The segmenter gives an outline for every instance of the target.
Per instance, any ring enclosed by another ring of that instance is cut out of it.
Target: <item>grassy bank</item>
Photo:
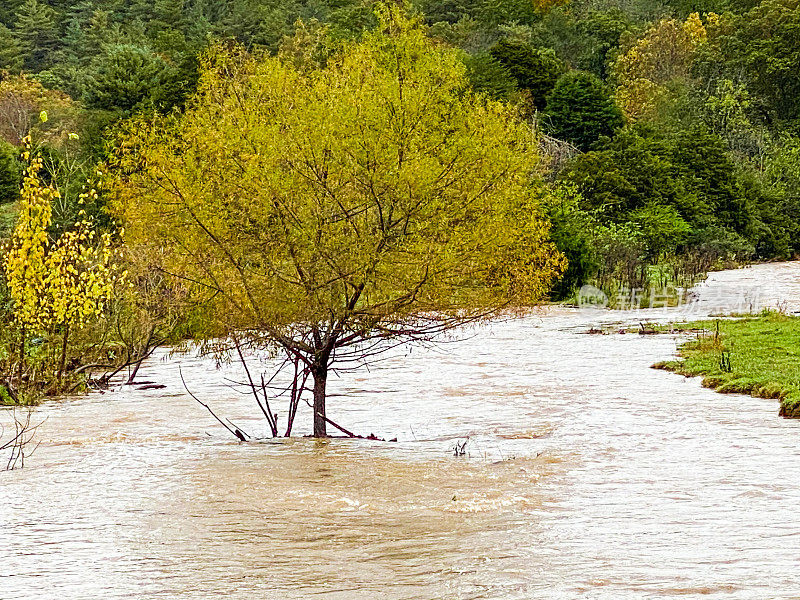
[[[695,338],[682,345],[679,351],[682,360],[659,363],[653,366],[689,376],[703,376],[703,385],[724,393],[743,393],[758,397],[779,399],[781,403],[780,414],[787,417],[800,418],[800,318],[774,313],[733,320],[706,321],[688,324],[688,327],[705,329],[704,333],[697,333]]]

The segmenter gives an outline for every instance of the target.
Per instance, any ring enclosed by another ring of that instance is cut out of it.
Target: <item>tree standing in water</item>
[[[157,256],[161,268],[194,291],[205,339],[230,339],[242,360],[242,348],[267,347],[283,353],[295,369],[288,433],[307,378],[311,383],[314,437],[327,436],[326,393],[331,368],[363,360],[385,347],[413,340],[428,340],[459,325],[491,316],[501,309],[535,303],[561,268],[563,259],[548,240],[548,230],[532,187],[538,163],[537,139],[510,107],[470,93],[458,53],[427,38],[423,26],[396,7],[380,7],[380,28],[323,60],[314,60],[312,52],[273,57],[245,55],[241,50],[217,47],[206,55],[198,92],[184,115],[134,123],[120,141],[115,209],[126,225],[127,243]],[[276,436],[278,423],[267,403],[266,385],[261,382],[262,407]],[[257,401],[259,385],[250,379]]]

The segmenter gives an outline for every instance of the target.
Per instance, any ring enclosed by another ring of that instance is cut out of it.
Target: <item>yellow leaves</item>
[[[692,45],[695,47],[707,39],[707,32],[705,26],[700,18],[699,14],[695,12],[690,14],[682,26],[688,37]]]
[[[532,0],[535,10],[539,13],[544,14],[548,12],[555,7],[564,5],[568,4],[569,0]]]
[[[629,122],[645,119],[654,113],[657,104],[666,92],[665,84],[677,78],[689,77],[689,69],[697,49],[706,42],[708,35],[707,29],[698,13],[691,13],[684,23],[673,19],[665,19],[653,26],[629,48],[618,56],[612,70],[618,85],[616,100]],[[709,26],[718,23],[718,15],[711,13],[706,16]]]
[[[540,164],[536,139],[510,108],[465,93],[464,67],[456,52],[433,43],[418,24],[403,18],[397,7],[382,7],[380,31],[350,44],[316,71],[290,57],[249,59],[236,50],[213,49],[205,58],[199,95],[183,115],[151,123],[129,122],[119,146],[115,208],[126,223],[126,242],[193,287],[196,297],[219,322],[255,328],[267,321],[282,326],[342,315],[344,293],[363,285],[362,306],[380,314],[413,310],[416,299],[425,297],[427,310],[473,308],[503,301],[534,302],[560,264],[540,215],[528,196],[531,177]]]
[[[74,119],[74,106],[70,98],[63,93],[45,88],[40,82],[25,75],[5,75],[0,80],[0,137],[16,145],[23,144],[25,136],[29,135],[32,129],[37,132],[37,139],[46,137],[51,144],[56,144],[65,138],[65,130],[63,126],[68,119]]]
[[[20,202],[20,213],[3,263],[10,295],[14,303],[14,317],[20,324],[35,330],[45,330],[56,324],[67,324],[81,327],[91,318],[96,317],[110,298],[114,286],[119,279],[113,257],[110,234],[102,235],[99,244],[94,243],[95,234],[90,220],[83,211],[74,229],[66,232],[52,244],[49,240],[47,233],[51,218],[51,202],[60,197],[56,190],[40,181],[41,160],[38,156],[31,159],[24,179]],[[30,153],[30,140],[26,149]]]
[[[629,82],[626,86],[618,88],[615,97],[615,101],[622,111],[628,122],[634,122],[644,120],[655,115],[658,107],[659,100],[665,92],[662,87],[645,78],[640,78]]]

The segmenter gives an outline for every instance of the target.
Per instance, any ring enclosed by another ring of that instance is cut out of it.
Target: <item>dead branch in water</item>
[[[290,437],[295,418],[302,394],[307,389],[306,385],[311,373],[307,367],[300,368],[300,357],[293,357],[294,374],[290,394],[288,421],[286,432],[284,437]]]
[[[182,370],[179,365],[179,374],[186,391],[192,398],[207,409],[211,415],[233,435],[240,441],[247,441],[248,437],[245,433],[235,426],[232,427],[227,424],[215,414],[208,404],[203,402],[195,395],[190,391],[182,374]]]
[[[339,425],[323,414],[321,413],[317,413],[320,417],[324,419],[327,423],[331,425],[346,435],[351,438],[355,438],[362,437],[357,435],[343,427]]]
[[[15,408],[11,410],[14,423],[14,433],[12,437],[4,442],[2,440],[5,430],[0,424],[0,451],[10,450],[10,456],[5,466],[4,470],[11,470],[24,468],[25,458],[31,456],[39,446],[40,441],[30,450],[30,446],[33,441],[37,428],[42,425],[44,421],[34,424],[31,423],[33,411],[30,409],[27,410],[24,418],[19,418]]]
[[[259,407],[267,420],[272,432],[273,437],[277,437],[278,433],[277,420],[277,415],[273,414],[269,404],[265,383],[262,374],[262,387],[264,400],[263,405],[259,397],[258,389],[253,380],[239,342],[238,337],[233,337],[235,347],[248,379],[249,385],[252,392]]]
[[[232,343],[231,350],[235,350],[246,376],[246,381],[230,380],[233,385],[250,390],[242,393],[253,395],[268,424],[272,437],[279,437],[278,412],[272,408],[274,403],[284,399],[288,399],[287,423],[283,437],[290,437],[302,395],[309,390],[307,383],[311,375],[309,367],[303,363],[300,357],[287,352],[287,355],[268,379],[264,373],[260,373],[260,380],[258,384],[249,365],[245,348],[238,337],[231,336]],[[280,375],[291,368],[290,382],[286,384],[276,382]],[[269,403],[271,397],[273,404]]]

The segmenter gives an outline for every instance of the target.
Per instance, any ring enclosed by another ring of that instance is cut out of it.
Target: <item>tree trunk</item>
[[[328,371],[327,361],[325,364],[315,366],[312,371],[312,375],[314,379],[313,396],[313,402],[314,418],[313,422],[314,426],[313,436],[321,438],[327,437],[325,415],[326,391],[326,387]]]
[[[69,324],[65,324],[63,335],[62,345],[59,363],[59,367],[57,377],[58,382],[60,383],[62,379],[65,370],[66,364],[66,359],[68,343],[69,336],[70,330]]]
[[[137,375],[143,360],[149,355],[150,345],[153,339],[157,325],[153,324],[150,329],[148,336],[143,348],[140,351],[140,355],[125,385],[132,385]]]
[[[22,389],[22,378],[24,373],[25,359],[25,350],[26,332],[24,324],[20,330],[19,357],[18,371],[17,378],[17,385],[18,389]]]

